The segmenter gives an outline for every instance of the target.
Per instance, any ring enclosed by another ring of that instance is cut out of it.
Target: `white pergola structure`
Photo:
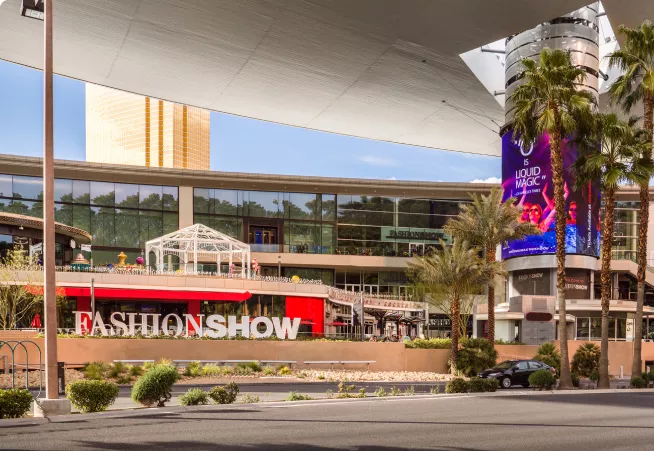
[[[182,262],[188,270],[188,265],[192,263],[193,272],[197,274],[197,265],[199,259],[216,263],[218,274],[222,273],[220,269],[221,263],[227,262],[230,268],[235,261],[241,262],[241,277],[247,277],[250,273],[251,252],[250,246],[202,224],[196,224],[146,242],[146,264],[149,268],[149,252],[154,252],[156,256],[157,270],[163,271],[164,255],[174,255],[180,258],[180,266]]]

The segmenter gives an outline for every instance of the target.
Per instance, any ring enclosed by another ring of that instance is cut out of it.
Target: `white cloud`
[[[397,180],[397,178],[393,176],[389,178],[386,180],[390,180],[392,181]]]
[[[367,164],[374,166],[396,166],[397,162],[393,159],[389,158],[380,157],[372,155],[359,156],[359,160]]]
[[[470,183],[480,183],[495,184],[499,184],[501,183],[501,179],[497,177],[490,177],[486,179],[476,179],[471,181]]]

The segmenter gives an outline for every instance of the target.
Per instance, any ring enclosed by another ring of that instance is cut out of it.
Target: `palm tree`
[[[579,156],[574,165],[577,189],[595,181],[599,181],[605,207],[602,230],[601,279],[601,356],[599,370],[599,388],[610,388],[608,368],[608,328],[611,293],[611,269],[612,243],[614,228],[614,209],[616,193],[619,185],[626,183],[647,183],[651,170],[647,162],[641,161],[645,141],[643,131],[636,127],[639,118],[632,118],[627,122],[621,120],[614,114],[596,114],[591,132],[579,137]]]
[[[647,19],[638,29],[631,29],[624,26],[619,26],[619,31],[624,37],[621,49],[609,55],[609,67],[619,67],[624,73],[610,86],[609,93],[611,101],[619,104],[627,114],[641,100],[643,104],[643,111],[644,129],[651,137],[654,120],[654,24]],[[635,325],[634,353],[632,367],[632,376],[640,376],[642,369],[641,353],[642,345],[642,323],[645,287],[645,280],[647,268],[647,241],[649,213],[648,181],[640,184],[640,199],[638,240],[637,303]],[[649,162],[652,158],[651,142],[643,156]]]
[[[521,214],[521,209],[515,206],[516,198],[510,198],[502,203],[503,191],[495,187],[488,196],[471,194],[472,203],[461,204],[459,215],[455,218],[450,219],[445,226],[446,232],[460,239],[468,240],[468,241],[484,250],[487,263],[496,261],[496,250],[497,246],[509,240],[517,240],[522,239],[529,235],[535,235],[540,233],[539,227],[529,222],[523,223],[519,221]],[[495,337],[495,315],[494,308],[495,286],[494,276],[488,284],[488,338],[493,348]]]
[[[562,362],[559,388],[565,389],[572,388],[572,382],[570,374],[566,325],[565,280],[565,234],[566,220],[563,173],[563,162],[561,144],[564,137],[573,135],[580,126],[591,121],[591,108],[595,102],[593,95],[585,90],[577,90],[578,85],[585,79],[585,71],[574,66],[571,61],[570,53],[559,50],[544,49],[540,55],[539,63],[530,59],[522,59],[522,84],[518,86],[508,99],[513,117],[514,135],[526,145],[531,145],[544,135],[549,136],[554,193],[556,237],[557,283],[557,294],[559,310],[559,336]]]
[[[439,291],[450,298],[451,335],[452,345],[451,351],[452,373],[456,368],[456,362],[458,357],[460,304],[461,298],[472,293],[489,282],[495,274],[501,274],[502,270],[498,262],[488,262],[480,256],[480,250],[469,245],[467,241],[454,239],[451,246],[446,245],[444,241],[440,241],[441,250],[433,253],[433,255],[422,257],[414,257],[413,261],[409,262],[409,270],[414,274],[414,278],[424,286],[431,287],[443,287]]]

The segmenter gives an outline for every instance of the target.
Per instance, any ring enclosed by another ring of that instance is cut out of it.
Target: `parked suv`
[[[501,388],[509,388],[514,385],[521,385],[528,388],[529,384],[528,377],[537,370],[545,369],[550,371],[556,375],[556,369],[539,361],[531,360],[511,360],[502,362],[490,369],[485,370],[479,374],[479,378],[496,378],[499,382]]]

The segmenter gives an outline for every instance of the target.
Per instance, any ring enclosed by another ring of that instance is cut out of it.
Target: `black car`
[[[521,385],[528,388],[529,384],[528,377],[537,370],[545,369],[550,371],[555,374],[557,369],[538,361],[530,360],[511,360],[499,363],[493,368],[485,370],[478,375],[481,378],[496,378],[499,382],[501,388],[509,388],[514,385]]]

